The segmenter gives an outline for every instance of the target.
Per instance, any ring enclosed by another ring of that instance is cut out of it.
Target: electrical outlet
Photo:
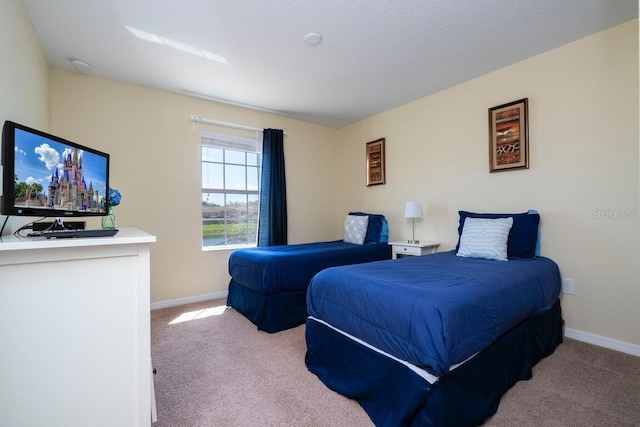
[[[569,278],[562,278],[562,293],[567,294],[573,295],[574,293],[574,280]]]

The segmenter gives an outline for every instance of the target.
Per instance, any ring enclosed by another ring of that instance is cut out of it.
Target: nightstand
[[[400,257],[407,256],[418,256],[435,253],[437,248],[440,244],[436,242],[421,241],[420,243],[409,243],[406,241],[400,241],[398,242],[389,242],[390,245],[392,245],[392,259],[396,259]]]

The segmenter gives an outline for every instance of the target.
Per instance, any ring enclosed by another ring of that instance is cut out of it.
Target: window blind
[[[262,132],[258,132],[257,138],[250,138],[239,136],[215,133],[214,132],[202,131],[201,136],[201,144],[211,147],[231,150],[251,152],[258,153],[262,153],[262,143],[261,139]]]

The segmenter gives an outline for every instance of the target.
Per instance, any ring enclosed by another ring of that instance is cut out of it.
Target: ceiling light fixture
[[[81,72],[85,72],[89,70],[90,68],[90,64],[85,61],[82,60],[77,58],[72,57],[68,59],[72,65],[77,71]]]
[[[312,46],[320,43],[322,39],[322,35],[318,33],[314,32],[310,32],[305,35],[304,38],[305,43]]]

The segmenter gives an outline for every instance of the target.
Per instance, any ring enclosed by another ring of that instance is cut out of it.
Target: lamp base
[[[421,242],[418,240],[408,240],[408,243],[411,244],[418,244]]]

